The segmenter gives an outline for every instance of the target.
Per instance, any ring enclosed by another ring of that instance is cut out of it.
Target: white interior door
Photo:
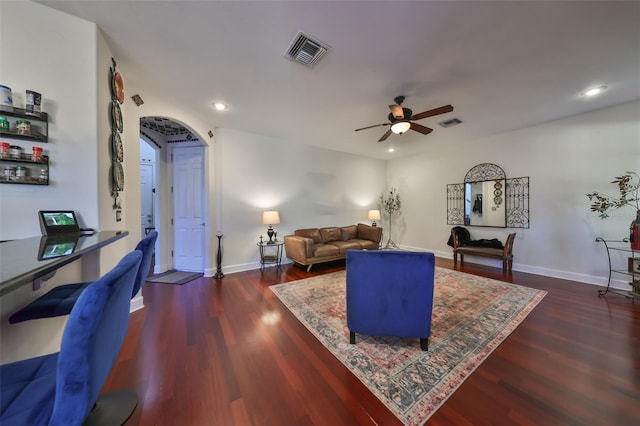
[[[140,166],[140,176],[141,198],[141,235],[144,237],[148,228],[154,228],[154,222],[153,196],[154,192],[154,165],[149,163],[142,163]]]
[[[174,269],[182,271],[204,272],[205,227],[203,199],[204,201],[204,177],[203,162],[204,152],[202,147],[173,148],[173,185],[174,213],[173,217],[174,229]]]

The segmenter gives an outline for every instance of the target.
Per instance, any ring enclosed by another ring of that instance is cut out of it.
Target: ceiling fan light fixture
[[[391,131],[396,134],[402,134],[409,130],[411,126],[411,123],[407,121],[398,121],[391,125]]]

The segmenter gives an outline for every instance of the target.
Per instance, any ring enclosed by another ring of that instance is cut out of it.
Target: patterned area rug
[[[488,356],[526,317],[542,299],[546,292],[437,267],[431,335],[428,352],[421,351],[418,339],[378,336],[364,336],[358,333],[356,346],[349,344],[349,334],[346,324],[345,271],[273,286],[272,290],[297,318],[406,425],[422,425]]]

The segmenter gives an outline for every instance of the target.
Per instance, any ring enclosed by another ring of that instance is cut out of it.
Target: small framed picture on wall
[[[633,273],[640,274],[640,258],[628,258],[628,271]]]

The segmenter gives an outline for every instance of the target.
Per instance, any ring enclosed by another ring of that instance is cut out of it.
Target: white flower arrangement
[[[399,195],[395,188],[391,188],[387,193],[380,196],[380,201],[382,208],[387,214],[391,215],[394,213],[399,211],[401,207],[401,203]]]

